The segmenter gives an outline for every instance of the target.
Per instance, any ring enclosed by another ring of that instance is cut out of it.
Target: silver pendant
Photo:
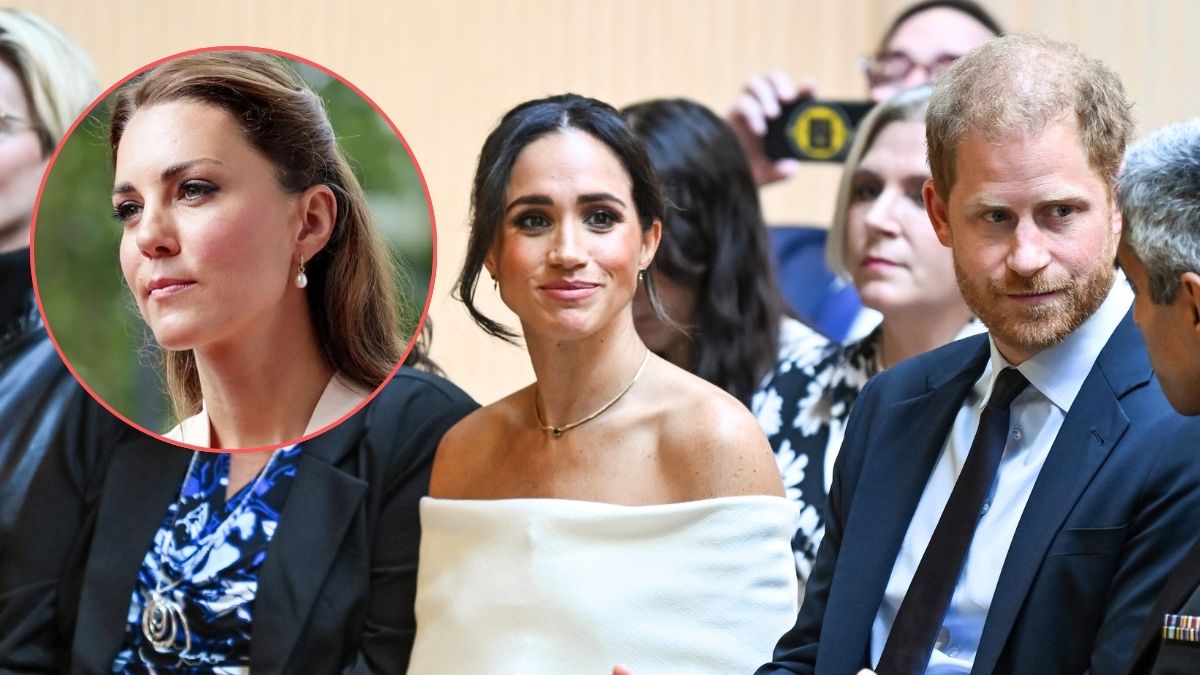
[[[191,645],[190,629],[182,608],[178,602],[156,589],[150,592],[142,613],[141,629],[144,636],[157,653],[177,653],[175,646],[182,631],[183,648],[180,654],[190,651]]]

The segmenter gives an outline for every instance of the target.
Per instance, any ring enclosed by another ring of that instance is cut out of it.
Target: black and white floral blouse
[[[833,465],[841,446],[852,405],[868,380],[880,371],[879,352],[881,329],[877,327],[871,334],[847,345],[831,343],[819,349],[796,352],[791,360],[782,362],[761,390],[752,398],[751,406],[775,453],[788,498],[798,503],[800,512],[797,530],[792,543],[801,582],[807,580],[824,534],[826,501],[832,478]],[[984,331],[984,326],[973,319],[957,334],[956,339]]]
[[[840,446],[851,406],[867,380],[878,372],[877,347],[880,333],[877,329],[865,338],[847,345],[831,343],[819,349],[797,354],[791,360],[781,363],[774,375],[752,399],[752,408],[774,451],[788,498],[799,504],[799,523],[792,544],[801,580],[807,579],[824,531],[824,514],[831,471],[826,470],[827,463],[831,466]]]

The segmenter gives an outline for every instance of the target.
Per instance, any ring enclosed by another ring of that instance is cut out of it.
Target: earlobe
[[[296,237],[297,242],[306,253],[306,258],[313,258],[328,242],[337,219],[338,204],[332,190],[327,185],[319,184],[310,187],[301,194],[299,204],[301,225]]]
[[[651,227],[642,233],[642,251],[639,260],[639,268],[644,269],[650,265],[653,259],[661,240],[662,228],[662,223],[660,219],[655,219]]]
[[[495,265],[492,254],[490,253],[484,258],[484,266],[487,272],[492,279],[496,279]]]
[[[923,197],[928,217],[938,239],[943,246],[950,247],[952,243],[952,232],[948,221],[947,206],[936,191],[933,179],[927,179],[923,186]]]

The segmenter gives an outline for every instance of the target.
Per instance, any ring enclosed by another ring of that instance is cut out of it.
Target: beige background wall
[[[242,44],[276,48],[312,59],[343,75],[376,100],[405,135],[425,175],[437,217],[438,266],[431,307],[435,330],[434,356],[453,380],[482,402],[489,402],[533,378],[522,351],[483,337],[449,294],[464,248],[470,180],[481,141],[503,112],[521,100],[569,90],[601,98],[619,106],[651,97],[688,96],[723,112],[732,102],[748,74],[776,67],[818,81],[820,96],[850,98],[865,95],[857,63],[906,0],[429,0],[418,2],[341,2],[305,0],[206,0],[196,3],[125,0],[16,0],[12,5],[41,13],[77,39],[93,57],[104,87],[143,64],[172,53],[200,46]],[[1200,113],[1200,49],[1193,35],[1200,24],[1200,3],[1189,0],[984,0],[984,4],[1011,30],[1035,30],[1073,41],[1117,68],[1136,103],[1140,133]],[[837,169],[818,167],[764,194],[769,221],[823,223],[830,214]],[[497,318],[510,319],[488,286],[479,292],[482,306]]]

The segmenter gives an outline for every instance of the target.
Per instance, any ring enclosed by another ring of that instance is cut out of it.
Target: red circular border
[[[423,330],[433,295],[437,266],[437,228],[431,195],[423,172],[409,144],[390,118],[376,102],[351,82],[329,69],[308,59],[284,51],[262,47],[238,45],[226,45],[198,48],[180,52],[162,58],[135,70],[102,92],[77,118],[59,142],[48,164],[40,183],[31,219],[30,242],[30,270],[38,309],[50,340],[64,365],[89,395],[112,414],[128,425],[161,441],[188,449],[221,453],[248,453],[272,450],[304,442],[329,431],[357,413],[374,399],[391,380],[402,366]],[[402,355],[391,372],[373,392],[341,418],[313,432],[288,442],[253,448],[223,449],[203,447],[175,441],[130,420],[97,395],[79,375],[61,349],[48,321],[43,307],[36,274],[35,236],[38,214],[47,180],[61,151],[80,123],[116,90],[138,75],[166,62],[185,56],[215,51],[247,51],[271,54],[305,64],[322,72],[349,88],[369,104],[386,123],[401,143],[414,167],[424,192],[431,233],[431,272],[425,303],[415,329]]]

